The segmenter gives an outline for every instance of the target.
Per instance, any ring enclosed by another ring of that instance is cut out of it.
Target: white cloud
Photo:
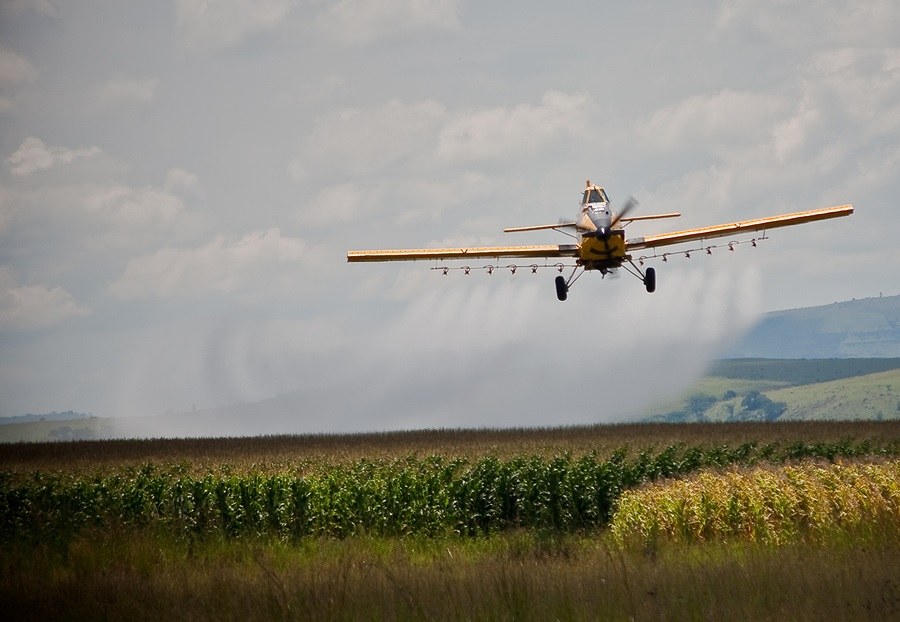
[[[688,163],[679,179],[673,176],[653,192],[647,203],[666,200],[672,208],[692,212],[738,208],[745,213],[762,215],[767,209],[790,210],[811,208],[855,200],[872,188],[885,188],[896,179],[896,170],[882,163],[891,162],[900,127],[900,53],[894,48],[883,50],[836,48],[814,53],[797,69],[795,83],[781,86],[777,92],[721,92],[714,96],[697,95],[657,111],[636,126],[647,147],[670,155],[680,163]],[[701,145],[706,163],[702,168],[689,156]]]
[[[900,131],[900,48],[877,50],[843,48],[824,52],[815,58],[809,71],[810,77],[805,86],[810,95],[818,100],[822,106],[828,105],[835,122],[851,121],[872,129],[866,139],[876,138],[886,133]],[[846,115],[849,119],[838,118],[838,115]]]
[[[113,181],[89,181],[85,179],[122,175],[121,166],[116,162],[111,168],[105,157],[97,157],[85,163],[47,171],[42,175],[13,178],[8,185],[0,189],[0,232],[11,229],[14,235],[25,235],[19,239],[23,243],[42,245],[44,258],[62,255],[77,249],[106,253],[127,249],[134,253],[166,244],[175,244],[195,239],[208,223],[204,191],[196,175],[182,169],[170,169],[163,183],[137,186]],[[16,165],[36,168],[39,163],[48,164],[45,160],[16,159]]]
[[[176,16],[177,24],[188,44],[204,48],[225,48],[233,46],[252,36],[275,29],[285,20],[293,4],[292,0],[176,0]]]
[[[179,168],[175,168],[168,171],[165,179],[164,188],[167,192],[177,193],[186,195],[203,196],[204,190],[198,177],[194,174]]]
[[[120,105],[145,104],[152,100],[159,84],[159,79],[155,78],[138,79],[134,78],[122,78],[109,81],[97,88],[96,95],[97,104],[101,108],[110,108]]]
[[[435,180],[410,181],[400,184],[398,193],[407,209],[400,217],[400,222],[436,221],[444,211],[451,210],[461,211],[464,218],[471,219],[473,215],[464,209],[472,205],[482,206],[506,202],[514,193],[528,190],[520,185],[521,177],[512,179],[471,172],[467,172],[461,175]],[[485,216],[481,213],[474,215],[474,220],[479,221]],[[502,217],[502,213],[492,213],[490,217]]]
[[[83,316],[90,313],[89,309],[77,303],[70,293],[61,287],[49,287],[43,284],[27,285],[20,285],[7,267],[0,267],[0,331],[41,329],[56,325],[70,318]]]
[[[179,197],[160,188],[151,186],[136,188],[125,185],[110,185],[98,188],[85,198],[84,204],[88,211],[101,217],[103,221],[114,226],[129,229],[134,229],[150,227],[163,228],[171,226],[185,209],[184,203]]]
[[[785,106],[781,98],[773,95],[746,91],[742,92],[726,89],[711,95],[694,95],[675,104],[666,106],[652,113],[649,118],[639,123],[636,129],[637,134],[650,149],[658,151],[687,150],[698,148],[709,149],[712,144],[718,147],[755,143],[762,128],[770,129],[778,119]]]
[[[59,164],[67,164],[79,159],[88,158],[98,155],[102,152],[99,147],[94,146],[86,148],[70,149],[63,147],[55,147],[49,146],[39,139],[32,137],[27,137],[17,150],[6,161],[13,174],[19,176],[27,176],[37,171],[49,169]]]
[[[0,47],[0,113],[10,111],[15,107],[13,98],[15,90],[35,80],[37,76],[37,72],[31,63],[24,57],[11,50]]]
[[[126,300],[156,298],[191,297],[212,293],[234,293],[242,289],[257,290],[275,283],[282,283],[286,265],[296,264],[304,258],[306,246],[303,240],[282,235],[278,228],[252,232],[238,239],[220,234],[204,246],[192,249],[164,248],[152,254],[140,256],[129,261],[122,277],[110,286],[110,291],[115,297]]]
[[[21,85],[32,81],[37,77],[37,72],[30,62],[24,57],[11,50],[0,47],[0,88],[4,89]]]
[[[395,99],[374,108],[346,108],[320,117],[302,147],[300,155],[290,163],[289,172],[296,181],[306,179],[313,173],[340,170],[353,175],[364,175],[376,173],[391,165],[402,162],[410,169],[424,165],[440,165],[440,161],[480,160],[536,153],[545,147],[583,132],[589,127],[590,110],[588,96],[551,91],[545,94],[539,104],[521,104],[510,107],[496,107],[453,115],[434,99],[407,103]]]
[[[306,205],[301,209],[298,219],[302,224],[319,227],[324,226],[333,226],[351,222],[366,215],[378,204],[384,193],[380,188],[365,187],[357,182],[350,182],[327,187],[323,189]]]
[[[56,18],[61,16],[61,12],[55,1],[51,0],[10,0],[11,7],[18,12],[23,12],[28,10],[32,10],[46,16]]]
[[[522,104],[512,107],[497,107],[461,115],[442,129],[439,139],[438,156],[450,160],[474,160],[513,156],[519,153],[535,153],[550,143],[576,135],[589,127],[589,101],[587,96],[552,91],[546,93],[538,105]]]
[[[727,0],[720,3],[715,22],[715,31],[730,37],[737,31],[749,31],[781,46],[792,47],[813,47],[827,42],[831,45],[838,43],[868,47],[896,43],[897,25],[900,18],[900,8],[894,0],[869,0],[865,2],[832,3],[815,0],[804,0],[788,2],[781,0]]]
[[[811,136],[819,130],[823,116],[810,100],[803,100],[792,117],[777,124],[773,130],[773,137],[775,156],[779,162],[784,162],[790,154],[802,148],[808,141]]]
[[[0,185],[0,233],[3,233],[7,228],[12,220],[13,214],[13,206],[10,197],[9,191]]]
[[[301,154],[290,164],[290,173],[295,180],[305,179],[312,171],[326,171],[339,170],[358,175],[376,172],[391,164],[430,150],[437,128],[446,115],[444,107],[431,99],[406,104],[396,99],[370,109],[350,108],[327,114],[316,121],[314,129],[302,147]]]
[[[378,39],[424,30],[429,31],[442,31],[454,30],[459,26],[458,11],[459,0],[341,0],[331,4],[316,18],[316,25],[331,37],[345,43],[359,45],[366,44]]]

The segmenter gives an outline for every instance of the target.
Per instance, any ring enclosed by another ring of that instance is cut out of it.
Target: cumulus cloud
[[[11,50],[0,47],[0,89],[18,86],[32,81],[36,78],[37,72],[30,62],[24,57]]]
[[[356,182],[349,182],[326,187],[317,193],[307,205],[303,206],[298,217],[300,223],[312,226],[333,226],[350,222],[367,214],[377,205],[384,193],[380,188],[367,188]]]
[[[56,253],[75,247],[93,251],[130,248],[135,253],[153,243],[157,248],[159,236],[164,234],[169,243],[190,239],[200,231],[206,217],[204,189],[195,175],[182,169],[170,169],[163,183],[138,186],[112,181],[84,181],[85,177],[107,176],[111,172],[103,158],[95,158],[86,168],[74,167],[48,171],[31,182],[29,177],[20,181],[14,178],[7,187],[0,189],[0,231],[11,226],[17,227],[49,245],[46,251]],[[62,156],[51,148],[35,150],[40,157],[17,157],[11,164],[20,178],[36,169],[53,165],[54,159]]]
[[[46,328],[56,325],[70,318],[84,316],[91,312],[88,308],[77,303],[70,293],[61,287],[49,287],[43,284],[23,285],[18,283],[10,269],[0,266],[0,331],[32,330]]]
[[[895,44],[900,8],[894,0],[873,0],[863,3],[832,3],[809,0],[786,2],[779,0],[727,0],[720,3],[715,20],[714,31],[725,36],[733,36],[735,32],[750,32],[780,46],[799,47],[812,47],[827,39],[832,45],[836,42],[867,47]]]
[[[290,173],[295,180],[302,180],[313,170],[320,171],[339,170],[358,175],[374,173],[387,166],[430,150],[436,130],[446,115],[446,109],[434,100],[425,100],[409,103],[392,100],[375,108],[348,108],[327,114],[317,120],[311,134],[303,145],[300,155],[291,162]]]
[[[870,132],[865,138],[870,139],[900,130],[900,98],[897,91],[900,86],[900,48],[877,50],[843,48],[824,52],[816,56],[809,71],[810,78],[805,85],[810,97],[815,97],[823,106],[828,103],[830,112],[836,120],[853,122],[871,128]],[[837,117],[843,114],[846,118]]]
[[[675,104],[662,107],[637,125],[637,134],[649,148],[658,151],[683,150],[702,145],[705,150],[714,145],[721,147],[727,145],[733,146],[748,142],[755,142],[761,128],[771,127],[778,119],[785,106],[780,97],[764,93],[726,89],[716,93],[691,96]]]
[[[459,0],[342,0],[330,4],[316,19],[316,26],[331,37],[344,43],[357,45],[366,44],[378,39],[424,30],[429,31],[453,30],[459,26],[458,11]]]
[[[787,211],[861,200],[871,189],[888,187],[897,177],[889,162],[895,161],[895,145],[900,134],[900,51],[893,49],[834,48],[812,54],[798,72],[799,78],[790,87],[781,86],[777,93],[764,90],[757,92],[724,91],[714,95],[697,95],[660,109],[636,125],[646,147],[688,163],[696,145],[704,144],[703,158],[713,161],[698,167],[694,161],[679,178],[672,178],[643,198],[648,203],[667,201],[672,208],[692,212],[738,207],[750,214],[761,214],[776,207]],[[744,129],[744,119],[752,119],[757,118]],[[798,193],[798,188],[807,189],[804,196]]]
[[[171,226],[185,209],[184,203],[179,197],[160,188],[151,186],[136,188],[125,185],[111,185],[103,187],[99,187],[85,198],[84,203],[88,211],[101,217],[103,221],[114,226],[128,228],[137,228],[150,227],[159,228]]]
[[[159,78],[146,78],[142,79],[132,78],[121,78],[106,82],[96,89],[96,103],[101,108],[110,108],[123,105],[146,104],[154,98],[156,90],[159,84]]]
[[[31,10],[46,16],[55,18],[61,16],[61,12],[55,1],[51,0],[9,0],[11,6],[14,11],[21,12]]]
[[[775,156],[779,162],[783,162],[793,153],[801,149],[808,141],[813,134],[818,130],[822,120],[822,115],[812,102],[805,100],[798,107],[795,113],[788,119],[777,124],[773,130],[773,137]]]
[[[201,196],[205,193],[202,185],[196,175],[180,168],[175,168],[168,171],[165,179],[164,188],[167,192],[180,193],[191,195]]]
[[[326,186],[301,207],[298,216],[298,222],[312,227],[332,227],[343,224],[368,222],[367,227],[375,226],[368,218],[375,213],[382,222],[390,215],[390,225],[438,221],[447,210],[460,210],[473,204],[484,205],[500,199],[511,191],[513,182],[476,173],[468,172],[437,180],[409,179],[374,180],[368,184],[357,180]],[[465,214],[467,219],[471,219],[471,214]]]
[[[31,63],[24,57],[11,50],[0,47],[0,113],[8,111],[14,108],[13,98],[14,92],[23,86],[35,80],[37,72]]]
[[[0,233],[2,233],[6,230],[13,218],[13,208],[9,191],[0,185]]]
[[[98,146],[77,149],[49,146],[39,139],[34,137],[27,137],[17,150],[5,161],[14,175],[24,177],[37,171],[49,169],[59,164],[67,164],[79,159],[89,158],[103,153]]]
[[[191,297],[212,293],[233,293],[244,288],[255,290],[283,280],[279,277],[286,264],[296,264],[304,258],[306,245],[302,239],[285,236],[276,228],[249,233],[238,239],[220,234],[210,242],[198,248],[164,248],[154,253],[130,259],[122,276],[109,287],[114,297],[127,300],[159,298]]]
[[[292,0],[220,0],[213,2],[206,0],[176,0],[176,22],[188,45],[213,49],[228,48],[240,43],[249,37],[276,29],[288,15],[293,4]]]
[[[302,146],[300,155],[291,162],[289,169],[294,180],[304,180],[314,171],[340,170],[357,175],[373,174],[402,161],[411,167],[450,161],[480,160],[536,153],[546,146],[583,132],[589,126],[590,106],[587,96],[551,91],[544,95],[539,104],[524,103],[508,107],[496,107],[453,114],[433,99],[406,103],[396,99],[372,108],[347,108],[323,116],[316,121],[313,130]]]
[[[511,156],[518,153],[535,153],[553,141],[576,135],[589,126],[589,101],[586,95],[574,95],[556,91],[546,92],[539,104],[535,105],[523,103],[512,107],[496,107],[460,115],[444,127],[440,133],[438,153],[440,157],[450,160],[477,160]]]

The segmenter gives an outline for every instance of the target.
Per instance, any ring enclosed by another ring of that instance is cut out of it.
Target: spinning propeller
[[[630,196],[620,211],[616,214],[615,218],[611,221],[610,225],[610,229],[612,229],[629,213],[636,207],[638,206],[638,201],[632,196]]]

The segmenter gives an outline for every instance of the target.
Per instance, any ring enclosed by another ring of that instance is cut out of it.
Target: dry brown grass
[[[679,443],[692,446],[739,445],[746,442],[789,444],[793,442],[833,442],[845,439],[870,440],[881,445],[900,443],[900,421],[868,422],[809,422],[678,424],[625,424],[536,429],[504,429],[432,430],[358,434],[227,438],[82,441],[51,443],[21,443],[0,445],[0,471],[20,472],[63,470],[72,473],[100,471],[138,465],[183,463],[200,472],[227,465],[238,471],[270,472],[295,471],[298,464],[336,464],[362,460],[396,459],[411,456],[437,456],[475,460],[488,456],[504,459],[524,455],[550,457],[567,453],[575,457],[594,452],[604,458],[625,446],[638,451],[648,447],[660,448]]]
[[[900,579],[896,567],[900,544],[892,540],[871,548],[791,546],[777,549],[754,545],[673,546],[653,556],[620,552],[602,537],[554,539],[520,533],[485,540],[391,541],[366,540],[312,541],[293,547],[275,542],[176,544],[151,537],[97,536],[74,543],[65,556],[48,549],[25,551],[16,546],[4,556],[0,578],[0,597],[7,619],[300,619],[307,620],[468,619],[512,620],[517,619],[719,619],[790,620],[895,619],[900,615]]]

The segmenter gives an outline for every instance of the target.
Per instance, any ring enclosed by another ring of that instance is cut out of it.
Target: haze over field
[[[813,2],[709,2],[687,8],[640,2],[605,8],[581,1],[510,10],[462,0],[305,2],[292,0],[139,3],[18,0],[0,7],[0,416],[72,410],[109,418],[152,415],[252,402],[287,393],[310,396],[303,411],[285,413],[285,425],[308,431],[475,425],[547,425],[611,420],[685,387],[749,328],[761,312],[900,292],[895,198],[900,192],[900,7],[891,0],[839,7]],[[775,231],[765,243],[657,263],[660,287],[652,297],[629,275],[603,280],[591,273],[578,282],[565,305],[555,300],[552,270],[439,275],[427,265],[346,265],[346,249],[561,241],[551,232],[504,236],[503,226],[541,224],[574,214],[585,177],[607,188],[615,204],[634,194],[643,213],[682,211],[681,220],[633,224],[633,235],[853,202],[857,212],[850,218]]]

